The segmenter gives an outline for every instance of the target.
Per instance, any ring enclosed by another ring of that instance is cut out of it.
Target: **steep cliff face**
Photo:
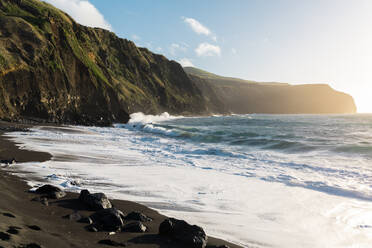
[[[167,60],[164,56],[151,53],[146,49],[136,47],[134,43],[125,39],[121,39],[111,32],[96,28],[89,28],[78,24],[66,14],[50,5],[38,0],[0,0],[0,118],[9,120],[32,119],[38,118],[47,121],[84,124],[108,124],[112,122],[124,122],[128,120],[128,114],[139,111],[147,113],[157,113],[165,111],[176,114],[204,113],[206,108],[200,91],[188,77],[178,63]]]
[[[236,113],[240,114],[251,113],[293,114],[332,114],[355,113],[356,107],[353,98],[347,94],[333,90],[329,85],[318,84],[291,85],[283,83],[261,83],[233,78],[223,77],[190,67],[184,68],[191,79],[202,91],[206,101],[208,110],[215,113]]]

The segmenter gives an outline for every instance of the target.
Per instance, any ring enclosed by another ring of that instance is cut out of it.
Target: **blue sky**
[[[64,10],[81,23],[90,26],[97,26],[112,30],[120,37],[132,40],[139,46],[147,47],[154,52],[163,54],[167,57],[221,75],[230,76],[259,81],[276,81],[294,83],[328,83],[334,88],[351,94],[355,98],[359,112],[372,112],[372,30],[372,0],[313,0],[309,1],[289,0],[196,0],[179,1],[163,0],[154,1],[146,0],[46,0]]]

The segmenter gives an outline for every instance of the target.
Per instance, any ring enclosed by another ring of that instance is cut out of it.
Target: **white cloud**
[[[201,43],[195,50],[196,54],[199,56],[213,56],[217,55],[220,56],[221,52],[221,50],[219,46],[210,44],[208,43]]]
[[[183,67],[194,67],[194,66],[191,60],[187,58],[183,58],[178,61]]]
[[[231,51],[231,53],[235,55],[237,52],[235,48],[232,48]]]
[[[96,7],[87,0],[43,0],[64,11],[77,21],[80,24],[92,27],[97,27],[109,30],[112,30],[112,26],[106,21],[104,17],[96,8]]]
[[[211,32],[208,28],[203,25],[198,21],[196,19],[183,17],[184,22],[188,24],[192,29],[195,32],[199,34],[203,34],[208,36],[212,33]]]
[[[169,50],[170,54],[174,56],[176,55],[178,51],[185,52],[186,52],[188,45],[184,43],[182,44],[172,43],[169,48]]]
[[[198,34],[209,36],[210,38],[216,42],[217,42],[217,36],[213,34],[211,30],[210,30],[205,26],[195,19],[191,18],[183,17],[182,18],[186,24],[187,24],[190,26],[192,30]]]

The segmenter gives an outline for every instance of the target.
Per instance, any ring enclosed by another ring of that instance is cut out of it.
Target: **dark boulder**
[[[123,231],[126,232],[138,233],[142,233],[146,232],[147,228],[147,227],[140,222],[138,221],[136,221],[134,222],[129,223],[125,225],[124,224]]]
[[[85,223],[91,225],[89,224],[93,224],[93,220],[89,217],[84,217],[79,220],[77,221],[80,223]]]
[[[37,189],[36,189],[35,193],[44,195],[49,198],[54,199],[59,199],[64,197],[65,195],[66,197],[66,193],[59,188],[55,186],[46,184],[42,186]]]
[[[96,193],[92,194],[87,190],[82,190],[80,194],[79,199],[81,201],[92,209],[95,210],[107,209],[112,208],[112,204],[111,203],[108,199],[106,195],[103,193]]]
[[[124,215],[121,211],[114,208],[108,208],[110,209],[105,209],[98,211],[90,216],[93,222],[94,227],[95,227],[100,231],[116,231],[121,230],[124,224],[123,220],[124,216]]]
[[[134,212],[136,211],[130,213],[125,216],[124,220],[129,221],[133,221],[131,220],[135,221],[146,222],[152,221],[152,219],[142,213],[138,212]]]
[[[90,226],[89,224],[86,228],[86,230],[90,231],[91,232],[98,232],[98,230],[96,226],[92,224]]]
[[[204,230],[200,227],[195,225],[191,225],[184,221],[172,218],[170,218],[165,220],[160,224],[159,229],[159,235],[170,238],[173,242],[179,242],[184,245],[191,248],[205,248],[207,243],[208,238]]]

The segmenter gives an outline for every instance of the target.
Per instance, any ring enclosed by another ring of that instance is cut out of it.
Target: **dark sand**
[[[76,210],[82,215],[88,216],[94,212],[84,210],[86,209],[81,205],[77,199],[78,195],[73,193],[68,193],[66,197],[60,200],[49,200],[49,206],[44,205],[39,202],[32,201],[37,195],[28,192],[29,188],[27,184],[23,180],[0,169],[0,247],[23,247],[19,245],[35,243],[45,248],[57,248],[74,247],[78,248],[111,247],[106,245],[98,244],[98,241],[105,239],[110,239],[126,245],[126,247],[159,247],[163,248],[174,247],[182,247],[180,245],[168,242],[157,235],[159,225],[166,217],[160,214],[156,211],[134,202],[119,200],[112,200],[113,205],[125,213],[133,211],[138,211],[142,212],[153,219],[153,221],[144,223],[148,228],[147,232],[142,234],[134,233],[118,233],[114,235],[110,235],[106,232],[102,232],[92,233],[85,230],[86,224],[80,223],[62,218],[64,216],[72,213]],[[50,159],[51,155],[47,153],[19,150],[15,144],[3,137],[4,132],[2,129],[9,126],[14,126],[14,124],[4,122],[0,122],[0,159],[5,159],[16,158],[19,162],[40,161],[45,161]],[[240,247],[221,240],[209,237],[208,247],[214,247],[222,245],[227,245],[232,248]],[[9,226],[14,226],[19,227],[18,234],[8,234]],[[42,230],[33,230],[28,226],[36,226]],[[7,241],[1,239],[7,239],[7,234],[11,237]],[[15,218],[6,215],[12,214]]]

